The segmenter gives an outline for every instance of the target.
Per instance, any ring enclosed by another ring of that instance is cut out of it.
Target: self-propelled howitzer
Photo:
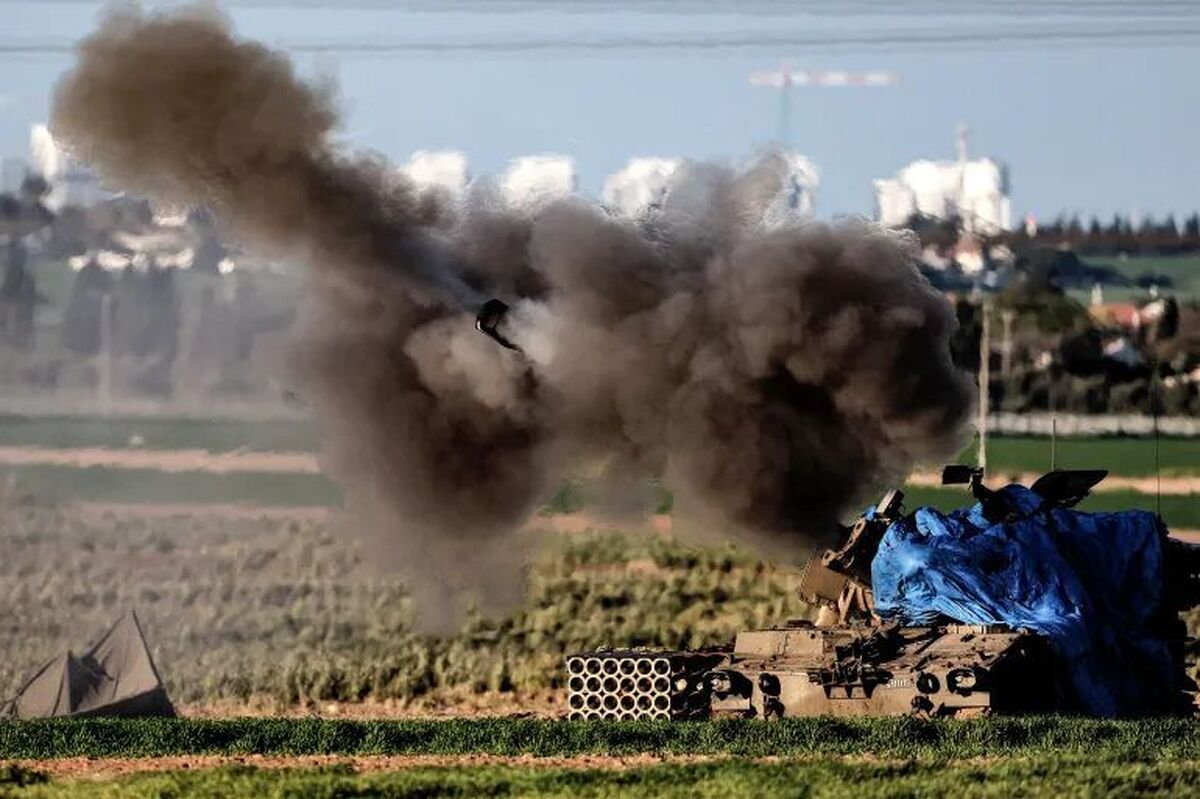
[[[566,656],[569,716],[580,719],[688,719],[727,716],[767,719],[811,715],[915,715],[944,717],[1062,711],[1100,715],[1194,714],[1197,685],[1187,676],[1184,649],[1188,639],[1178,612],[1200,604],[1200,548],[1170,538],[1160,517],[1139,511],[1089,515],[1071,510],[1107,473],[1099,470],[1052,471],[1027,488],[1015,484],[993,491],[984,484],[982,470],[950,465],[943,474],[943,483],[968,483],[976,503],[947,515],[925,507],[905,514],[901,491],[891,491],[842,533],[839,545],[807,563],[799,594],[815,608],[814,620],[791,620],[773,628],[741,632],[730,646],[699,651],[599,650]],[[505,348],[520,351],[509,331],[508,306],[497,298],[480,308],[475,327]]]
[[[871,568],[889,527],[904,520],[911,524],[914,515],[904,513],[902,492],[892,491],[842,533],[840,544],[808,562],[801,580],[800,595],[816,609],[814,620],[791,620],[773,628],[740,632],[730,646],[699,651],[599,650],[566,657],[569,717],[579,719],[695,719],[717,717],[775,718],[821,715],[918,715],[934,717],[965,717],[995,713],[1089,712],[1094,709],[1072,689],[1070,665],[1055,638],[1029,628],[998,624],[961,623],[946,615],[919,625],[877,614]],[[1168,682],[1143,693],[1156,698],[1138,707],[1143,714],[1193,713],[1196,685],[1186,675],[1184,657],[1185,630],[1177,612],[1200,603],[1200,549],[1170,538],[1159,522],[1162,586],[1149,594],[1159,599],[1143,616],[1170,667],[1149,678]],[[1075,505],[1107,473],[1100,471],[1056,471],[1041,477],[1022,497],[1035,496],[1037,507],[1016,506],[1003,489],[994,492],[983,485],[981,472],[963,467],[947,467],[943,482],[968,482],[977,502],[973,510],[980,524],[1054,523],[1058,513]]]

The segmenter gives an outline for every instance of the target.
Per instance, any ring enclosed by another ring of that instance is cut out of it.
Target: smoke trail
[[[435,607],[446,608],[458,587],[502,595],[520,556],[511,533],[564,471],[603,459],[613,474],[662,475],[684,504],[716,523],[774,538],[821,534],[873,485],[903,476],[914,462],[938,459],[956,449],[970,402],[970,383],[951,365],[947,344],[954,322],[946,303],[918,274],[912,242],[864,223],[772,225],[786,174],[784,159],[769,155],[743,171],[693,164],[679,166],[663,203],[636,221],[614,218],[595,205],[571,198],[518,209],[505,205],[498,187],[479,181],[459,204],[439,192],[421,192],[379,158],[344,156],[328,143],[337,120],[331,86],[301,83],[283,55],[234,37],[225,19],[204,7],[164,15],[112,10],[79,48],[78,62],[56,89],[52,125],[55,135],[117,187],[176,204],[209,206],[232,234],[267,256],[308,262],[313,287],[299,338],[298,368],[324,426],[326,467],[342,482],[351,505],[373,514],[385,541]],[[493,294],[514,302],[513,333],[529,358],[501,349],[472,329],[471,310]]]

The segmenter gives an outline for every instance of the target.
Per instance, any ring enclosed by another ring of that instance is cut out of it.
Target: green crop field
[[[1126,259],[1097,257],[1086,257],[1086,261],[1092,264],[1111,267],[1127,277],[1135,279],[1146,274],[1164,275],[1171,280],[1171,285],[1162,288],[1162,292],[1190,300],[1200,299],[1200,256],[1185,255],[1181,256],[1133,256]],[[1108,301],[1144,298],[1148,296],[1146,290],[1136,287],[1123,288],[1106,288],[1104,298]]]
[[[795,756],[869,756],[883,758],[965,759],[992,756],[1084,755],[1096,758],[1142,762],[1158,760],[1197,761],[1200,767],[1200,722],[1175,718],[1120,721],[1051,716],[1047,717],[999,717],[968,720],[924,720],[913,717],[873,718],[800,717],[771,723],[759,720],[606,722],[508,718],[364,721],[266,718],[207,719],[65,719],[0,723],[0,759],[49,759],[69,757],[157,757],[173,755],[405,755],[569,757],[587,755],[629,756],[638,754],[760,757]]]
[[[1089,264],[1108,267],[1133,280],[1148,275],[1166,276],[1171,285],[1160,285],[1160,294],[1172,295],[1184,301],[1200,301],[1200,256],[1192,255],[1166,256],[1136,255],[1123,259],[1115,257],[1085,256],[1084,260]],[[1104,286],[1103,294],[1105,302],[1124,301],[1144,301],[1150,298],[1148,290],[1135,285],[1126,287]],[[1091,301],[1091,288],[1079,288],[1068,291],[1072,297],[1085,305]]]
[[[1093,493],[1078,506],[1079,510],[1099,512],[1139,509],[1155,512],[1161,510],[1161,514],[1168,527],[1191,530],[1200,529],[1200,494],[1163,494],[1160,499],[1154,495],[1124,490]],[[905,486],[905,506],[910,511],[919,506],[932,506],[945,512],[971,504],[974,500],[961,487],[943,487]]]
[[[199,471],[172,472],[149,469],[68,466],[53,464],[0,465],[0,479],[38,503],[101,502],[124,503],[228,503],[284,507],[338,506],[341,500],[340,490],[329,478],[318,474],[263,472],[222,474]],[[223,452],[241,448],[255,450],[311,451],[316,442],[314,429],[301,422],[262,423],[261,429],[243,422],[63,420],[58,426],[45,420],[16,420],[10,417],[0,423],[0,445],[44,446],[53,448],[119,446],[131,435],[143,435],[146,449],[206,449]],[[1106,468],[1119,477],[1153,477],[1157,459],[1163,477],[1200,477],[1200,441],[1164,438],[1155,446],[1154,440],[1129,438],[1060,439],[1056,445],[1059,468]],[[996,437],[989,440],[989,469],[996,474],[1035,473],[1049,469],[1049,441],[1034,437]],[[566,513],[589,510],[589,487],[586,481],[568,480],[546,497],[541,513]],[[1163,514],[1171,525],[1200,528],[1200,497],[1167,493],[1162,499]],[[1110,510],[1132,507],[1156,509],[1154,495],[1121,490],[1100,492],[1086,503],[1084,508]],[[930,503],[944,509],[969,503],[967,493],[957,489],[909,488],[910,505]],[[671,493],[655,482],[647,493],[645,512],[670,512]],[[973,463],[976,457],[971,447],[958,456],[960,462]]]
[[[1056,468],[1102,468],[1122,477],[1142,477],[1155,475],[1156,445],[1152,438],[1109,437],[1069,438],[1060,436],[1055,445]],[[990,471],[998,473],[1025,473],[1049,471],[1051,466],[1051,446],[1049,437],[1025,436],[989,436],[988,441],[988,466]],[[1200,475],[1200,440],[1163,437],[1157,443],[1157,459],[1163,476],[1179,476]],[[958,456],[958,462],[975,464],[977,447],[973,443]]]
[[[722,797],[841,799],[873,799],[877,797],[1025,797],[1194,795],[1200,788],[1200,765],[1190,762],[1144,763],[1076,758],[1041,758],[979,762],[864,761],[826,758],[760,763],[734,759],[707,763],[669,764],[623,769],[486,766],[423,767],[380,773],[356,774],[349,766],[275,771],[236,766],[204,771],[176,771],[111,779],[51,782],[7,789],[0,781],[0,797],[192,797],[220,799],[233,796],[310,797],[389,797],[394,799],[479,796],[560,799],[641,799],[648,796],[669,799],[706,799]]]
[[[204,770],[189,769],[98,780],[52,780],[25,765],[0,769],[0,797],[137,796],[329,796],[446,797],[477,796],[596,797],[775,797],[1042,796],[1182,795],[1200,791],[1200,731],[1192,720],[1110,722],[1067,718],[1003,718],[966,721],[813,718],[774,722],[737,721],[674,724],[662,722],[605,723],[494,719],[461,721],[339,722],[316,720],[81,720],[0,724],[0,758],[37,759],[222,755],[479,756],[523,757],[518,764],[411,765],[400,770],[361,774],[348,762],[317,768],[261,769],[240,765]],[[691,757],[693,761],[621,767],[618,759],[645,753],[660,757]],[[534,757],[602,757],[602,760],[538,763]]]
[[[198,449],[217,452],[244,449],[255,451],[313,451],[318,443],[314,423],[303,420],[256,420],[165,418],[35,417],[0,414],[0,446],[23,446],[53,448],[101,447],[116,448],[129,447],[131,441],[138,440],[140,447],[159,450]]]
[[[211,473],[197,471],[171,472],[152,469],[134,469],[99,467],[77,467],[48,464],[0,466],[0,479],[9,482],[12,493],[30,497],[39,504],[82,502],[171,504],[235,504],[274,507],[324,507],[341,505],[340,491],[330,479],[320,474],[265,472]]]
[[[230,419],[52,417],[0,415],[0,446],[20,446],[54,448],[104,447],[125,449],[135,439],[141,448],[157,450],[195,449],[222,452],[237,450],[313,452],[319,447],[316,423],[306,420],[241,421]],[[1155,442],[1148,438],[1112,437],[1058,438],[1057,461],[1059,468],[1107,468],[1114,474],[1133,477],[1153,475],[1155,468]],[[989,464],[996,471],[1031,472],[1049,470],[1051,457],[1049,438],[1035,436],[993,436],[989,438]],[[1157,458],[1164,475],[1200,475],[1200,440],[1163,437],[1159,442]],[[958,457],[959,462],[975,462],[975,445],[971,444]]]

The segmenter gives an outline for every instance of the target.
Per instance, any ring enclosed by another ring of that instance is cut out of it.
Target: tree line
[[[1093,215],[1086,223],[1077,215],[1069,216],[1061,215],[1048,224],[1038,224],[1035,229],[1021,228],[1007,235],[1008,243],[1020,247],[1032,245],[1057,246],[1067,245],[1081,255],[1110,256],[1129,254],[1172,256],[1200,252],[1200,213],[1193,213],[1179,224],[1173,214],[1157,220],[1149,215],[1136,221],[1127,216],[1117,215],[1105,223]]]

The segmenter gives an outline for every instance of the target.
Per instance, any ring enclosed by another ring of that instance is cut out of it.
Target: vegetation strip
[[[148,469],[172,473],[189,472],[233,473],[248,472],[320,474],[321,470],[315,456],[307,452],[279,452],[240,450],[213,453],[203,449],[160,450],[135,448],[53,448],[22,446],[0,446],[0,464],[9,466],[50,465],[78,468],[135,469]]]
[[[14,771],[10,790],[0,781],[0,796],[23,797],[130,796],[134,797],[321,796],[447,797],[480,796],[565,797],[662,797],[684,799],[733,796],[869,799],[876,797],[925,796],[983,797],[1018,795],[1035,797],[1193,794],[1200,786],[1200,763],[1147,763],[1074,756],[1023,758],[983,762],[895,761],[849,760],[829,757],[767,763],[728,760],[619,769],[528,768],[502,765],[436,767],[358,774],[349,765],[277,771],[237,766],[211,770],[191,770],[133,775],[105,781],[84,780],[50,781],[38,772]]]
[[[341,494],[336,484],[322,474],[288,473],[264,471],[221,473],[199,471],[167,472],[156,469],[134,468],[80,467],[51,464],[31,464],[15,466],[0,465],[0,477],[9,481],[17,495],[29,495],[41,503],[98,502],[168,504],[191,503],[228,503],[273,506],[327,507],[341,505]]]
[[[28,416],[0,413],[0,444],[12,446],[31,446],[51,448],[71,448],[84,447],[123,448],[133,446],[153,450],[203,449],[211,452],[244,451],[315,451],[318,441],[316,425],[310,420],[256,419],[196,419],[181,417],[104,418],[93,416]]]
[[[530,755],[539,757],[596,754],[619,756],[647,753],[678,755],[731,755],[749,757],[812,755],[870,755],[895,758],[924,757],[963,758],[1054,753],[1141,760],[1200,759],[1200,722],[1181,719],[1107,721],[1060,717],[1035,717],[926,722],[911,718],[836,719],[832,718],[793,719],[777,723],[739,721],[675,724],[662,722],[598,723],[519,719],[348,721],[316,719],[76,719],[0,723],[0,759],[37,760],[70,757],[148,757],[191,754],[329,755]]]

